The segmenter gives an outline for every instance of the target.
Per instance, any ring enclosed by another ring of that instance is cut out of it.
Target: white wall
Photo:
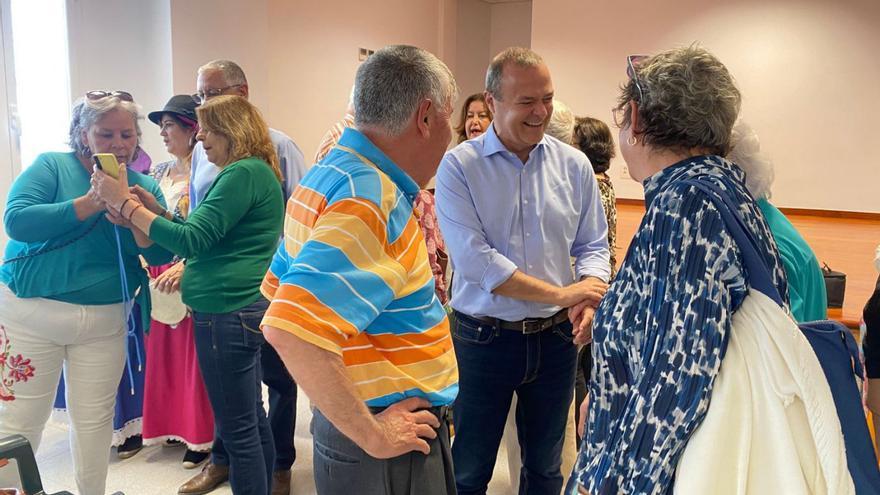
[[[457,27],[456,58],[457,69],[455,74],[461,93],[461,101],[471,94],[483,91],[486,69],[491,59],[490,51],[491,37],[491,5],[480,0],[459,0]],[[458,117],[453,121],[458,123]]]
[[[441,24],[449,24],[457,8],[448,0],[387,0],[372,5],[355,0],[320,2],[302,0],[257,0],[249,2],[246,8],[240,3],[205,0],[173,0],[171,5],[174,87],[177,92],[194,92],[197,67],[213,58],[229,58],[242,65],[248,77],[252,100],[263,112],[269,124],[291,136],[308,158],[312,158],[323,133],[344,114],[358,64],[358,47],[377,49],[388,44],[403,43],[417,45],[443,57],[443,52],[454,46],[454,33],[440,33]]]
[[[490,44],[489,49],[490,59],[506,48],[513,46],[531,47],[532,0],[524,0],[510,3],[497,3],[491,5],[490,34]]]
[[[529,47],[531,43],[531,0],[506,3],[489,4],[481,0],[459,0],[458,12],[455,73],[461,92],[461,103],[470,94],[484,91],[486,70],[493,57],[505,48],[512,46],[520,46]],[[458,123],[458,113],[461,109],[457,107],[454,122]]]
[[[776,162],[775,204],[785,207],[880,212],[880,196],[877,192],[880,157],[874,122],[880,111],[880,100],[876,95],[880,71],[876,50],[880,43],[880,3],[870,0],[842,0],[838,2],[763,0],[649,2],[641,0],[624,4],[608,1],[542,0],[533,4],[532,47],[544,56],[550,67],[559,97],[567,101],[578,114],[588,114],[608,121],[619,84],[625,80],[625,56],[651,52],[699,41],[723,61],[736,78],[743,95],[742,115],[756,128],[764,148]],[[642,198],[641,185],[620,178],[622,159],[616,158],[611,171],[620,198]]]
[[[170,0],[171,17],[169,39],[171,44],[174,94],[192,94],[196,92],[197,68],[214,59],[230,59],[241,65],[247,76],[250,90],[250,100],[265,112],[268,101],[270,51],[288,52],[288,47],[269,47],[269,0],[250,0],[246,2],[222,2],[203,0]]]
[[[4,32],[0,34],[0,226],[5,211],[6,199],[9,189],[18,171],[18,161],[16,155],[18,151],[16,144],[13,140],[10,130],[11,123],[9,117],[7,94],[9,89],[7,85],[9,80],[7,72],[7,57],[11,51],[9,44],[9,29],[10,24],[9,11],[2,9],[0,13],[0,23],[4,28]],[[0,227],[0,259],[2,259],[8,239],[5,228]]]
[[[169,0],[113,0],[67,0],[71,81],[71,95],[74,100],[90,90],[124,90],[130,92],[146,113],[162,108],[172,93],[171,66],[171,21]],[[156,162],[168,159],[158,128],[146,119],[141,124],[143,135],[143,146]]]
[[[313,157],[320,140],[328,128],[343,116],[359,62],[357,56],[358,47],[377,49],[389,44],[406,44],[415,45],[439,55],[441,0],[386,0],[369,4],[359,0],[314,1],[310,0],[270,0],[270,74],[268,115],[273,126],[279,126],[295,139],[309,159]]]

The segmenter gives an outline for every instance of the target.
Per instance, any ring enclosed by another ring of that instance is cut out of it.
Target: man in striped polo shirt
[[[413,199],[434,174],[452,135],[450,119],[457,88],[450,70],[431,53],[411,46],[389,46],[373,54],[357,71],[354,94],[355,128],[345,130],[336,147],[307,173],[288,202],[284,239],[263,282],[263,292],[272,302],[262,323],[266,339],[274,346],[297,381],[317,407],[313,420],[315,481],[319,494],[353,493],[370,494],[417,493],[426,495],[454,493],[455,488],[445,411],[458,394],[458,372],[446,315],[435,294],[425,243],[412,210]]]

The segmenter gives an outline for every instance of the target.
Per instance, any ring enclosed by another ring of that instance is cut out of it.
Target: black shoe
[[[187,449],[187,450],[184,456],[182,464],[185,469],[192,469],[196,467],[205,461],[211,455],[210,451],[204,452],[200,452]]]
[[[168,439],[164,442],[163,446],[168,447],[173,447],[178,446],[183,444],[184,443],[179,440],[173,439]]]
[[[126,439],[124,443],[117,448],[117,456],[121,459],[127,459],[138,453],[143,447],[143,440],[141,435],[136,435]]]

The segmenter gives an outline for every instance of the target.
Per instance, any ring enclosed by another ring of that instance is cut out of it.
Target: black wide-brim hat
[[[160,126],[162,115],[169,113],[184,117],[196,123],[197,119],[195,110],[198,105],[191,95],[175,95],[169,100],[161,111],[150,112],[148,115],[149,120]]]

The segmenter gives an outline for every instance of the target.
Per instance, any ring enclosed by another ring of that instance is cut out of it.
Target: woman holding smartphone
[[[137,185],[156,196],[160,205],[165,201],[155,181],[139,173],[124,173],[125,163],[131,161],[139,140],[139,109],[128,92],[91,91],[74,107],[70,131],[71,152],[42,153],[14,182],[7,199],[4,223],[9,238],[0,272],[0,338],[5,386],[0,411],[0,437],[22,433],[36,450],[50,412],[63,365],[66,370],[65,379],[71,427],[71,447],[78,491],[82,495],[104,495],[116,395],[125,364],[127,324],[136,290],[146,299],[146,276],[138,256],[142,255],[151,265],[169,262],[171,254],[160,246],[138,243],[129,230],[118,229],[105,218],[105,204],[90,186],[94,153],[112,153],[126,178],[125,187]],[[147,300],[138,299],[144,308]]]
[[[219,433],[224,440],[230,459],[230,483],[235,494],[268,494],[274,465],[274,444],[262,403],[259,367],[260,348],[264,341],[259,325],[268,303],[259,292],[260,284],[272,258],[281,233],[284,205],[278,160],[265,123],[256,108],[240,96],[217,96],[197,109],[200,130],[196,137],[203,142],[208,159],[222,169],[204,198],[185,221],[171,215],[147,193],[132,194],[125,185],[124,174],[118,181],[98,171],[93,182],[100,197],[106,202],[116,221],[130,227],[137,237],[155,242],[187,260],[181,286],[183,300],[193,311],[196,351]]]

